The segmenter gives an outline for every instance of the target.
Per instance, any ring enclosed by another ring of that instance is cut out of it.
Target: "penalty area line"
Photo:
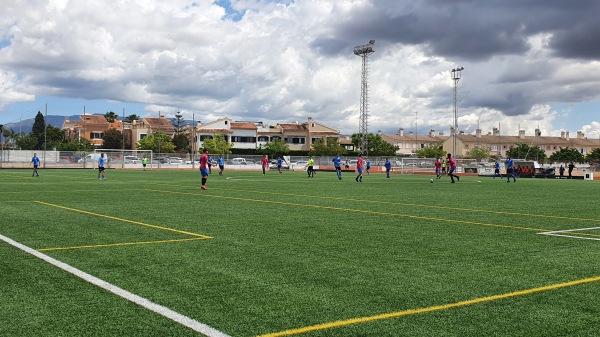
[[[111,284],[103,280],[82,271],[74,267],[42,253],[0,234],[0,240],[5,242],[50,264],[82,279],[105,290],[156,313],[204,335],[210,337],[231,337],[211,327],[156,303]]]

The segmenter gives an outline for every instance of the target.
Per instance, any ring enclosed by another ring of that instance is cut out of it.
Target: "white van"
[[[85,162],[88,163],[96,163],[100,157],[101,155],[101,153],[92,153],[87,155],[83,158],[78,159],[78,163],[83,163],[85,158]],[[108,158],[106,154],[105,155],[106,162],[108,162]]]

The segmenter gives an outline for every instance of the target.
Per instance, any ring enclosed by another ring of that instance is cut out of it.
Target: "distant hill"
[[[28,134],[32,129],[33,125],[35,121],[35,117],[30,119],[22,120],[21,122],[13,123],[9,123],[4,125],[4,129],[10,129],[17,133],[22,132]],[[61,129],[66,118],[72,121],[79,121],[80,115],[63,116],[55,115],[49,115],[45,117],[47,125],[48,124]],[[186,120],[186,124],[187,123],[191,125],[193,124],[191,120]],[[170,118],[166,119],[171,122]],[[101,113],[96,115],[102,115]]]

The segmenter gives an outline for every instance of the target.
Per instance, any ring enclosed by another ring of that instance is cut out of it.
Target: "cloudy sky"
[[[472,134],[479,124],[484,134],[499,126],[503,134],[516,134],[520,126],[530,136],[538,126],[544,135],[559,135],[561,131],[584,131],[589,138],[600,137],[600,0],[284,0],[280,1],[260,0],[86,0],[2,0],[0,19],[0,124],[34,117],[38,110],[53,115],[81,114],[85,105],[87,113],[123,112],[143,116],[173,115],[177,111],[205,122],[224,117],[245,121],[282,122],[306,121],[309,116],[344,133],[358,133],[361,74],[361,58],[353,54],[353,47],[375,40],[374,53],[369,56],[370,73],[369,132],[397,133],[398,128],[425,133],[432,129],[448,133],[453,121],[453,83],[450,69],[465,66],[458,88],[459,129]]]

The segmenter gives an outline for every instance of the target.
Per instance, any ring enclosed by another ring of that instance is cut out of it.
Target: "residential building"
[[[65,118],[62,128],[66,131],[65,136],[68,140],[75,140],[81,138],[89,140],[94,147],[102,147],[104,134],[107,130],[113,128],[121,131],[123,127],[123,122],[117,119],[113,122],[108,122],[103,115],[81,115],[79,121],[70,121],[69,118]]]
[[[384,141],[399,147],[396,153],[399,156],[414,156],[415,152],[418,150],[426,147],[432,145],[444,143],[449,137],[444,135],[442,131],[437,136],[432,128],[427,135],[419,135],[411,131],[407,134],[404,133],[404,129],[400,128],[397,134],[384,134],[378,133]]]

